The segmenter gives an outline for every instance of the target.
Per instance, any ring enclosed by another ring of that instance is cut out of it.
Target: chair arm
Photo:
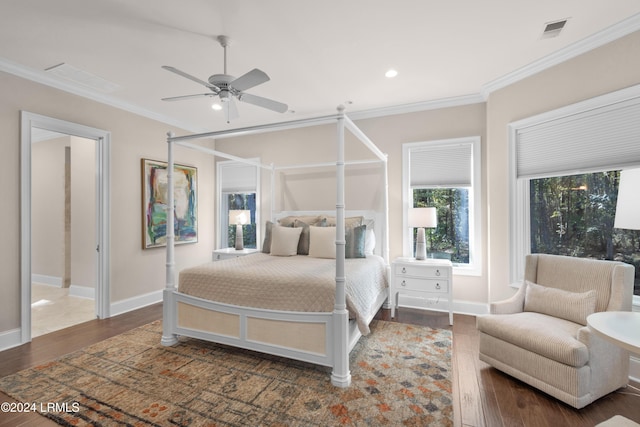
[[[585,345],[589,352],[589,363],[591,374],[590,391],[596,398],[605,394],[628,383],[629,367],[629,352],[596,334],[587,326],[578,329],[577,339]]]
[[[512,297],[505,300],[500,301],[496,302],[490,304],[489,310],[490,314],[510,314],[522,312],[524,308],[524,303],[526,291],[526,282],[523,282],[521,286],[516,293]]]

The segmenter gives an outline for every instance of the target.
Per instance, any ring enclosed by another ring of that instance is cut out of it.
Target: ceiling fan
[[[246,90],[266,82],[270,80],[269,76],[262,71],[256,68],[237,78],[227,74],[227,57],[226,53],[229,40],[227,36],[220,35],[216,38],[224,50],[224,74],[215,74],[209,77],[207,82],[200,79],[171,66],[162,66],[162,68],[198,83],[210,89],[211,92],[199,94],[162,98],[163,101],[175,101],[205,96],[210,97],[218,96],[226,113],[227,119],[227,123],[238,117],[238,111],[234,99],[268,109],[276,112],[283,113],[288,110],[288,106],[283,103],[270,99],[254,95],[244,92]]]

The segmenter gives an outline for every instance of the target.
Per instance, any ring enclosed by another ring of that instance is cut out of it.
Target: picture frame
[[[167,206],[168,199],[167,192],[167,162],[141,158],[142,184],[142,248],[147,249],[166,246]],[[198,239],[197,226],[197,167],[174,164],[174,199],[175,213],[174,224],[175,244],[197,243]]]

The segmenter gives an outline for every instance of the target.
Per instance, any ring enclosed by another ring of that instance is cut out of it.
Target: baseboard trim
[[[434,298],[422,298],[409,296],[400,294],[398,306],[403,307],[416,309],[440,311],[448,311],[448,302],[446,297]],[[489,313],[487,304],[467,301],[453,300],[453,312],[466,315],[471,315],[475,316]]]
[[[110,317],[116,316],[122,314],[163,301],[163,290],[159,290],[153,292],[141,295],[127,299],[111,303],[110,308]]]
[[[632,380],[638,383],[640,383],[640,358],[632,355],[630,358],[629,377]]]
[[[15,329],[12,329],[4,332],[0,332],[0,351],[8,350],[9,349],[23,344],[21,340],[21,331],[20,327]]]
[[[38,283],[51,286],[62,287],[62,278],[60,277],[51,276],[38,274],[32,274],[32,282]]]

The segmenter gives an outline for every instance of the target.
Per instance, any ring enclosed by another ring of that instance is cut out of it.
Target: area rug
[[[449,330],[380,321],[371,322],[371,334],[360,339],[349,358],[353,384],[348,388],[336,388],[330,384],[330,368],[322,367],[192,339],[183,339],[174,347],[160,346],[161,323],[157,321],[42,365],[0,379],[0,389],[61,425],[74,426],[269,426],[452,426],[453,415],[451,391],[452,384],[451,359],[452,336]]]

